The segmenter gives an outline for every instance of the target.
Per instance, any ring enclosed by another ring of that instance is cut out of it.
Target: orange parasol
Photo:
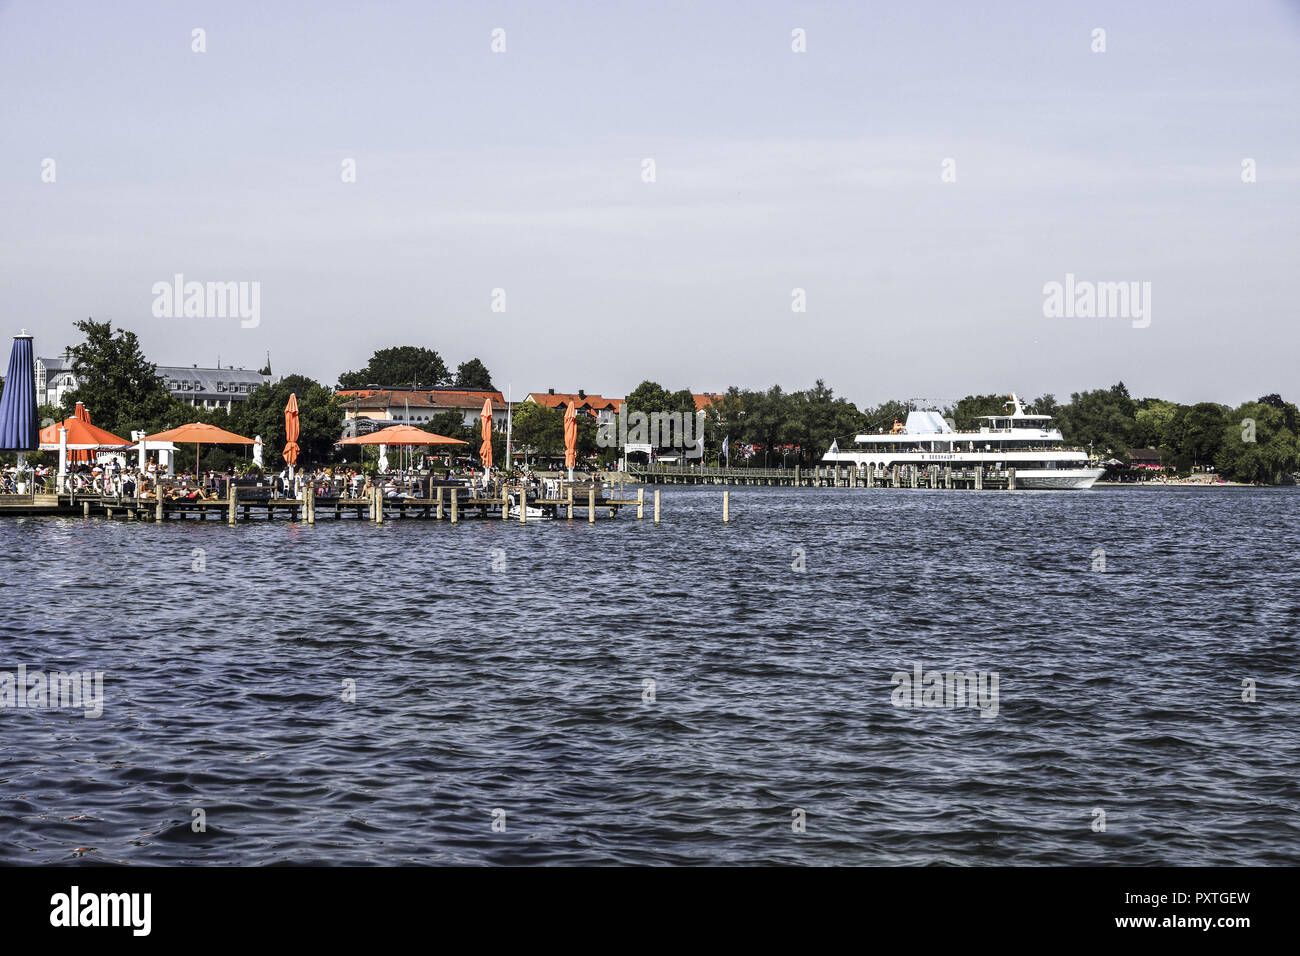
[[[290,466],[296,466],[300,450],[297,440],[300,434],[299,423],[299,411],[295,393],[291,393],[284,412],[285,416],[286,444],[283,450],[283,457]]]
[[[93,457],[92,452],[87,449],[85,450],[75,450],[69,454],[69,461],[76,463],[85,462],[90,462]],[[90,424],[90,417],[88,411],[82,402],[78,401],[75,406],[74,417],[83,422]]]
[[[39,437],[41,450],[57,450],[59,446],[59,428],[67,428],[67,446],[68,450],[87,451],[100,448],[130,448],[131,442],[90,424],[86,419],[74,416],[40,430]]]
[[[425,446],[445,444],[469,444],[464,441],[436,434],[408,425],[396,425],[365,435],[344,439],[336,443],[343,445],[398,445]]]
[[[255,441],[209,424],[196,422],[144,437],[143,442],[163,442],[194,443],[196,447],[196,474],[199,470],[199,444],[255,444]]]
[[[493,455],[491,438],[492,424],[492,410],[491,399],[487,398],[485,402],[480,416],[482,424],[481,432],[482,436],[482,443],[480,449],[480,455],[485,471],[493,466]]]
[[[577,429],[576,410],[574,403],[570,401],[564,416],[564,423],[563,427],[565,447],[565,460],[566,466],[571,472],[576,462]]]

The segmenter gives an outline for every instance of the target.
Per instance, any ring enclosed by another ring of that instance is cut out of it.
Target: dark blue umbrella
[[[15,336],[8,366],[3,394],[0,394],[0,451],[29,451],[38,449],[39,441],[32,336],[25,331]]]

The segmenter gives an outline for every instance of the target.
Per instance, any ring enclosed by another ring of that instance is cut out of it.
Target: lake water
[[[537,523],[396,521],[300,524],[22,519],[0,520],[0,671],[103,671],[103,716],[89,719],[77,708],[0,708],[0,863],[264,863],[1295,864],[1300,861],[1300,691],[1296,670],[1300,606],[1300,492],[1288,489],[1119,489],[1066,493],[734,488],[731,525],[722,525],[720,489],[666,488],[662,526],[626,511],[616,520]],[[982,706],[900,706],[903,673],[981,672]]]

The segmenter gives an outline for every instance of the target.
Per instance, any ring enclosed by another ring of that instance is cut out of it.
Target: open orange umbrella
[[[39,435],[40,449],[50,451],[59,449],[59,428],[67,428],[67,448],[71,451],[89,451],[102,448],[115,449],[129,448],[133,444],[129,441],[90,424],[87,420],[74,416],[41,429]]]
[[[395,445],[426,446],[446,444],[469,444],[461,440],[440,435],[407,425],[396,425],[364,435],[343,439],[335,444],[348,445]]]
[[[209,424],[196,422],[187,424],[162,432],[146,436],[143,440],[147,442],[161,442],[194,443],[196,447],[196,474],[199,470],[199,445],[204,444],[255,444],[254,440],[225,430]]]
[[[481,427],[482,443],[480,449],[480,456],[485,470],[493,467],[493,454],[491,437],[492,425],[492,408],[491,399],[487,398],[480,415],[482,425]]]
[[[290,466],[296,466],[300,450],[297,440],[300,434],[299,425],[299,411],[295,393],[291,393],[284,412],[285,417],[286,444],[283,450],[283,457]]]
[[[572,475],[572,470],[576,461],[577,425],[575,404],[571,400],[565,412],[563,428],[565,447],[565,460],[566,466],[570,471],[570,479]]]

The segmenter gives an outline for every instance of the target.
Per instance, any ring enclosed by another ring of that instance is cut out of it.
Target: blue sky
[[[30,328],[43,355],[75,340],[72,322],[89,314],[136,330],[157,363],[260,365],[268,349],[276,372],[303,371],[328,382],[388,344],[434,346],[452,364],[477,355],[516,396],[550,387],[622,395],[646,377],[672,388],[805,387],[819,377],[860,404],[897,396],[949,400],[971,392],[1067,393],[1124,379],[1134,394],[1235,403],[1274,390],[1296,400],[1300,162],[1300,4],[1273,0],[1221,3],[528,3],[0,3],[0,306],[11,329]],[[246,330],[233,318],[154,318],[151,287],[179,272],[189,280],[261,282],[261,325]],[[1087,280],[1151,282],[1151,322],[1044,317],[1042,286],[1070,273]],[[793,288],[806,289],[807,312],[791,312]],[[791,51],[792,29],[806,30],[807,53]],[[193,28],[206,30],[206,53],[191,52]],[[1256,161],[1257,182],[1241,182],[1242,159]],[[491,52],[492,29],[505,29],[506,53]],[[341,182],[341,163],[356,160],[357,182]],[[490,311],[495,288],[506,290],[506,312]],[[943,159],[955,160],[956,182],[941,182]],[[41,182],[43,159],[55,159],[56,181]],[[1106,30],[1106,53],[1091,51],[1096,27]],[[642,182],[643,159],[655,160],[656,182]]]

